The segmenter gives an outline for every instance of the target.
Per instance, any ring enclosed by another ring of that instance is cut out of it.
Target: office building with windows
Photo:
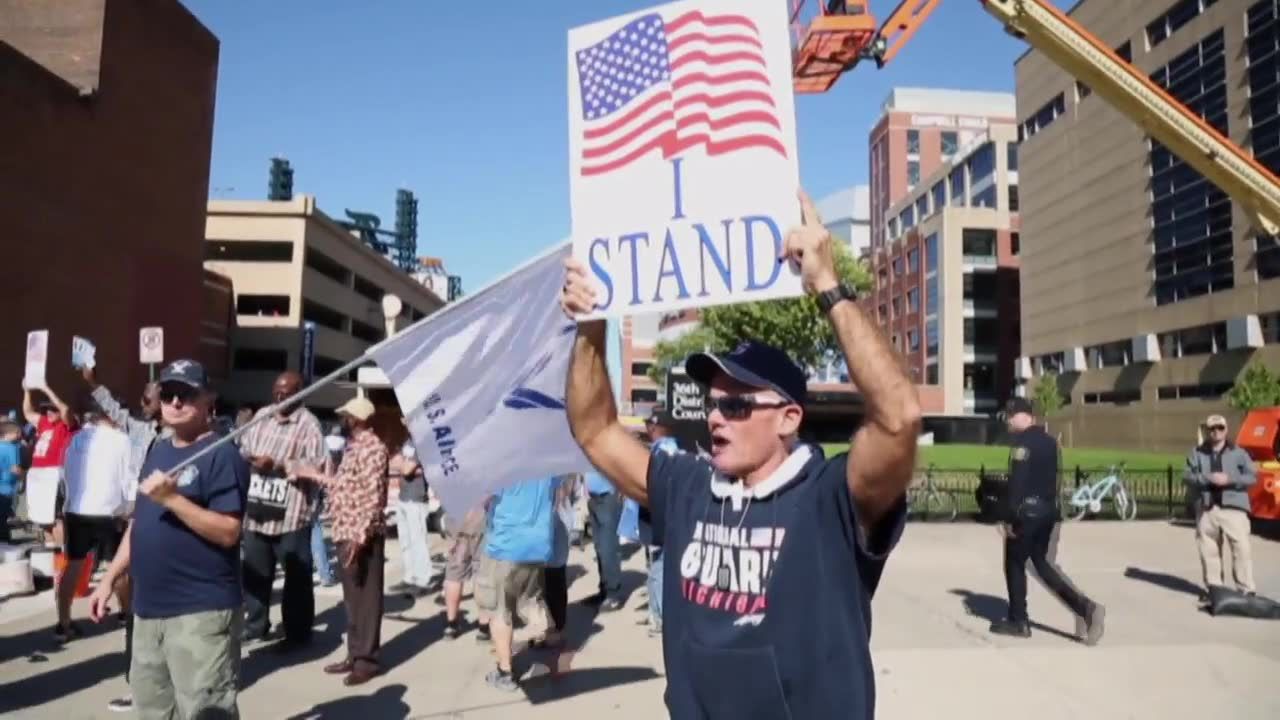
[[[862,307],[884,327],[894,347],[903,355],[927,414],[952,417],[989,415],[997,411],[1014,389],[1014,365],[1019,353],[1018,265],[1019,239],[1018,148],[1015,124],[994,122],[971,138],[886,211],[885,243],[872,249],[867,258],[876,289],[862,300]]]
[[[1198,423],[1213,411],[1232,415],[1222,397],[1251,361],[1280,368],[1280,247],[1274,237],[1261,235],[1229,197],[1148,136],[1135,124],[1039,53],[1028,52],[1016,62],[1016,89],[1022,141],[1022,352],[1017,375],[1028,384],[1049,371],[1056,372],[1067,406],[1051,419],[1067,444],[1179,450],[1195,441]],[[1168,92],[1274,172],[1280,171],[1280,4],[1275,0],[1168,0],[1134,3],[1082,0],[1069,13]]]
[[[1014,95],[1007,93],[925,88],[895,88],[884,101],[882,114],[869,134],[871,247],[877,247],[887,242],[886,233],[890,207],[921,185],[923,179],[933,174],[940,166],[953,160],[957,152],[994,123],[1012,123],[1016,116]]]
[[[393,330],[400,330],[443,306],[441,297],[319,210],[312,195],[297,195],[286,201],[209,201],[205,237],[205,267],[229,279],[234,290],[235,325],[231,340],[231,373],[219,393],[227,403],[261,405],[270,401],[270,386],[280,371],[302,369],[304,322],[315,323],[313,369],[315,378],[326,376],[359,356],[387,336],[387,322],[382,309],[382,297],[392,293],[402,301],[402,312],[393,321]],[[336,383],[316,392],[308,405],[323,416],[351,397],[356,372],[350,372],[349,381]]]
[[[649,371],[655,359],[654,348],[659,339],[659,325],[661,317],[657,312],[624,317],[619,322],[619,335],[621,362],[621,394],[620,411],[626,414],[645,413],[662,401],[659,384],[649,377]]]

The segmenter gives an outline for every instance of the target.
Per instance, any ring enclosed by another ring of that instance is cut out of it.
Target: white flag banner
[[[557,300],[564,278],[563,261],[572,251],[567,242],[466,299],[446,307],[374,349],[372,357],[391,382],[427,478],[448,513],[458,519],[490,494],[524,480],[590,470],[590,464],[570,434],[565,407],[565,381],[577,324],[565,317]]]

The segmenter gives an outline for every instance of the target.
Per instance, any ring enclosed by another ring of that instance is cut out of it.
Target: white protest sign
[[[72,365],[74,369],[87,368],[93,369],[96,364],[96,348],[92,342],[86,338],[79,336],[73,336],[72,351]]]
[[[139,330],[139,341],[140,363],[145,364],[158,364],[163,362],[164,352],[164,336],[162,327],[146,327]]]
[[[37,388],[46,384],[46,371],[48,352],[48,330],[36,330],[28,332],[25,356],[24,385],[29,388]]]
[[[777,260],[787,230],[800,222],[799,181],[787,6],[778,0],[685,0],[570,30],[568,46],[570,189],[574,257],[583,262],[601,294],[596,318],[801,295],[799,273]]]

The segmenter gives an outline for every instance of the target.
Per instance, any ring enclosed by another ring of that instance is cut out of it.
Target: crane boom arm
[[[1088,85],[1097,94],[1236,201],[1264,233],[1275,234],[1280,230],[1280,180],[1246,151],[1237,146],[1086,30],[1064,13],[1043,0],[981,0],[985,10],[1067,72]]]

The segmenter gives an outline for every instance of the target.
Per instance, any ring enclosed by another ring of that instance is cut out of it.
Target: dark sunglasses
[[[1225,431],[1227,426],[1222,425],[1212,425],[1207,428],[1211,431]]]
[[[159,398],[162,404],[171,404],[176,400],[181,400],[184,405],[192,403],[198,396],[198,391],[194,388],[182,386],[161,388],[159,392]]]
[[[742,419],[748,417],[754,409],[760,409],[781,408],[791,404],[789,401],[762,401],[751,395],[724,395],[717,397],[707,397],[704,402],[704,409],[708,415],[715,410],[719,410],[726,419]]]

